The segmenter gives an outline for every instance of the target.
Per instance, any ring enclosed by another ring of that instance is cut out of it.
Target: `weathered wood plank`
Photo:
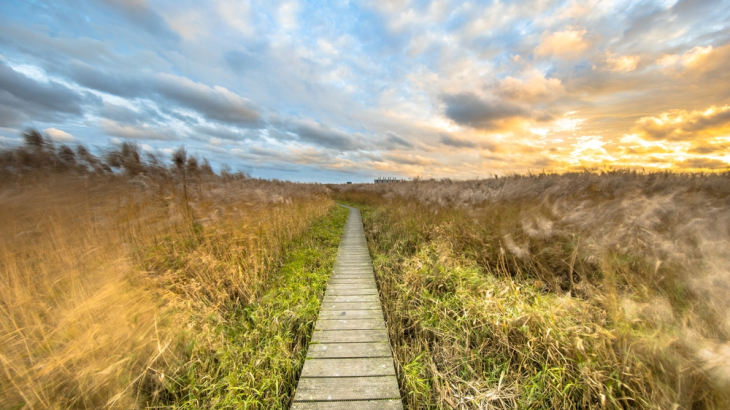
[[[335,344],[313,344],[309,346],[307,358],[339,358],[348,357],[352,358],[383,357],[391,358],[392,353],[389,343],[385,342],[373,342],[369,343],[357,343]]]
[[[379,302],[379,295],[343,296],[335,296],[325,295],[323,300],[323,304],[333,303],[356,302]]]
[[[320,311],[318,320],[327,319],[383,319],[383,312],[379,309],[370,309],[368,310],[324,310]]]
[[[348,401],[326,402],[295,402],[290,409],[294,410],[400,410],[404,409],[400,400],[375,400],[373,401]]]
[[[374,280],[374,275],[370,272],[338,272],[330,275],[330,279],[335,280],[343,279],[347,279]]]
[[[382,376],[380,377],[348,377],[326,378],[301,378],[293,402],[352,400],[393,399],[400,399],[400,393],[398,387],[396,376]]]
[[[368,279],[336,279],[330,281],[327,287],[343,287],[341,286],[363,287],[367,286],[369,287],[378,288],[374,280]]]
[[[318,319],[315,326],[315,330],[331,331],[332,330],[358,330],[381,329],[386,329],[384,319],[366,319],[362,318],[360,319]]]
[[[336,280],[341,279],[374,279],[374,274],[371,272],[356,272],[351,271],[347,272],[337,272],[330,275],[330,279]]]
[[[352,288],[348,287],[340,288],[331,288],[329,286],[325,293],[326,296],[355,296],[374,295],[378,295],[377,289],[373,287],[368,287]]]
[[[354,343],[377,342],[388,342],[388,335],[386,330],[382,329],[383,330],[346,330],[322,331],[314,330],[312,338],[312,343]]]
[[[334,310],[338,311],[345,310],[378,310],[383,311],[379,301],[377,302],[342,302],[322,304],[321,311],[325,311]]]
[[[297,410],[399,410],[403,409],[387,332],[375,279],[374,271],[358,209],[351,208],[335,263],[308,349],[308,353],[291,408]]]
[[[371,284],[375,285],[376,283],[374,277],[370,277],[364,276],[364,274],[362,278],[351,278],[335,277],[335,275],[331,275],[328,283],[329,285],[336,284],[351,284],[364,283]]]
[[[301,374],[301,378],[312,377],[352,377],[395,376],[395,371],[392,358],[388,357],[384,358],[380,357],[374,358],[315,358],[306,360]]]
[[[330,282],[327,286],[327,290],[345,291],[364,290],[372,290],[377,289],[374,283],[362,282],[358,283],[332,283]]]

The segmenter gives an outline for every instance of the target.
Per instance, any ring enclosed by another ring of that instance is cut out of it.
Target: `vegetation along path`
[[[350,210],[333,272],[330,278],[302,372],[291,409],[300,410],[316,409],[321,410],[356,408],[361,409],[402,409],[402,405],[388,335],[385,324],[359,210],[348,206]]]

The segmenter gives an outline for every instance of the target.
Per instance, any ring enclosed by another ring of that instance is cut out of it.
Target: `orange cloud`
[[[706,64],[707,60],[709,56],[713,51],[713,47],[709,46],[703,47],[697,46],[692,49],[686,52],[681,58],[682,65],[688,68],[699,68]]]
[[[539,70],[531,70],[525,76],[525,80],[514,78],[509,76],[500,82],[500,89],[498,92],[502,95],[516,101],[530,103],[552,100],[559,97],[565,93],[565,89],[560,80],[555,78],[546,78]]]
[[[633,71],[637,68],[640,58],[638,55],[625,55],[616,57],[609,55],[607,58],[606,62],[610,71],[615,72],[628,72]]]
[[[665,55],[656,62],[657,65],[665,68],[665,73],[683,74],[694,77],[699,74],[705,75],[719,73],[722,75],[727,73],[727,65],[730,60],[730,44],[716,48],[709,46],[697,46],[681,54]]]
[[[724,143],[701,141],[701,142],[694,144],[690,150],[688,150],[689,153],[704,154],[719,154],[730,153],[730,144]]]
[[[643,117],[637,121],[636,126],[631,130],[642,138],[654,140],[685,141],[701,138],[720,136],[730,136],[730,106],[718,107],[713,106],[704,111],[671,110],[654,117]]]
[[[702,169],[717,170],[726,169],[730,168],[730,164],[721,160],[708,158],[703,158],[693,158],[689,159],[679,162],[675,163],[676,167],[687,169],[704,170]]]
[[[588,45],[583,38],[587,31],[583,29],[568,27],[564,31],[554,32],[548,35],[543,34],[543,41],[535,50],[535,54],[539,56],[553,55],[559,57],[569,59],[575,58],[586,49]]]

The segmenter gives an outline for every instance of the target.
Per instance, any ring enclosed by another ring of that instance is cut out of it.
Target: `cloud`
[[[439,161],[430,158],[426,158],[419,155],[406,154],[392,153],[383,154],[383,158],[400,164],[409,165],[427,166],[440,165]]]
[[[178,40],[179,36],[170,28],[165,20],[158,14],[149,8],[145,0],[96,0],[116,11],[128,21],[138,27],[159,38]]]
[[[83,111],[82,106],[86,104],[96,104],[100,101],[93,96],[80,94],[66,86],[54,81],[40,82],[27,76],[0,62],[0,126],[16,126],[29,119],[38,120],[49,120],[59,119],[65,115],[82,115]]]
[[[257,130],[241,130],[224,126],[214,125],[199,125],[192,127],[193,132],[213,137],[230,141],[239,141],[260,139],[260,136]]]
[[[115,104],[105,101],[104,101],[97,113],[100,117],[112,120],[116,122],[137,125],[153,122],[161,122],[165,120],[161,113],[156,108],[140,103],[133,109],[128,106]]]
[[[279,25],[286,30],[292,31],[298,27],[297,16],[299,9],[299,4],[295,1],[288,1],[281,4],[278,9],[277,18]]]
[[[261,59],[261,53],[266,51],[263,47],[259,47],[259,49],[251,51],[247,50],[232,50],[225,53],[223,57],[228,66],[235,72],[245,72],[260,68],[264,65]]]
[[[665,154],[670,154],[674,152],[674,151],[668,149],[662,146],[652,145],[647,146],[635,146],[627,147],[624,151],[625,154],[636,155]]]
[[[361,149],[365,147],[363,136],[354,135],[333,129],[326,125],[307,120],[302,120],[297,123],[294,128],[294,132],[299,136],[300,141],[308,142],[323,147],[345,151],[349,151]]]
[[[706,169],[715,170],[726,169],[730,168],[730,164],[721,160],[714,159],[708,158],[692,158],[676,163],[675,165],[681,168],[690,169]]]
[[[415,146],[406,140],[402,137],[392,131],[388,131],[386,134],[386,140],[391,147],[399,148],[397,147],[404,148],[412,148]]]
[[[515,78],[509,76],[500,82],[497,92],[501,95],[514,101],[530,103],[549,101],[562,96],[566,91],[560,80],[556,78],[547,78],[538,70],[532,69],[526,73],[524,80]]]
[[[172,141],[179,140],[182,136],[178,135],[173,130],[157,127],[150,127],[121,124],[111,120],[103,119],[99,123],[100,128],[106,135],[111,135],[125,139],[148,140],[155,140]]]
[[[194,110],[209,120],[218,121],[243,127],[259,128],[264,124],[257,107],[249,100],[225,88],[217,85],[212,87],[181,76],[166,73],[154,74],[135,74],[116,72],[102,71],[85,64],[77,63],[69,66],[69,76],[79,84],[86,87],[128,99],[145,98],[155,100],[164,106],[168,103],[176,103],[182,107]]]
[[[76,138],[70,134],[61,130],[54,128],[47,128],[43,130],[43,133],[51,137],[54,141],[61,142],[75,142]]]
[[[475,142],[464,139],[459,138],[446,134],[441,136],[440,142],[444,145],[457,148],[475,148],[478,146]]]
[[[705,141],[700,142],[696,143],[687,151],[688,153],[703,154],[711,154],[730,153],[730,143],[713,143]]]
[[[610,71],[615,72],[630,72],[635,70],[640,60],[640,56],[636,55],[628,55],[616,56],[608,55],[606,59],[606,63]]]
[[[152,85],[157,92],[167,100],[175,101],[202,114],[207,118],[240,126],[257,127],[262,126],[262,119],[256,107],[251,101],[236,94],[221,86],[210,87],[200,83],[193,82],[187,78],[169,74],[160,74]]]
[[[634,133],[645,139],[653,140],[684,141],[723,135],[730,135],[730,106],[718,107],[713,106],[704,111],[671,110],[655,116],[640,118],[632,129]]]
[[[474,128],[486,130],[494,130],[499,128],[500,124],[505,120],[517,117],[525,117],[531,115],[530,111],[523,107],[504,101],[485,101],[475,94],[470,92],[466,92],[455,94],[445,94],[441,97],[446,104],[445,115],[458,124],[470,126]]]
[[[536,56],[547,56],[551,55],[562,58],[569,59],[573,59],[579,56],[588,46],[583,37],[587,31],[576,27],[569,27],[562,31],[556,32],[548,34],[544,32],[542,41],[535,50]]]
[[[252,9],[250,1],[246,0],[216,0],[216,7],[219,14],[228,25],[247,37],[252,37],[256,32],[252,23]]]

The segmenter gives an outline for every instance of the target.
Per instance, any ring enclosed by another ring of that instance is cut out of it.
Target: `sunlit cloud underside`
[[[445,1],[218,1],[72,0],[48,3],[2,2],[0,12],[0,145],[19,144],[19,131],[33,126],[61,144],[81,143],[101,148],[124,141],[136,142],[146,152],[163,158],[181,144],[191,153],[260,177],[323,182],[366,181],[376,176],[469,178],[528,172],[626,168],[651,170],[718,171],[730,168],[730,4],[726,1],[580,1],[467,2]]]

